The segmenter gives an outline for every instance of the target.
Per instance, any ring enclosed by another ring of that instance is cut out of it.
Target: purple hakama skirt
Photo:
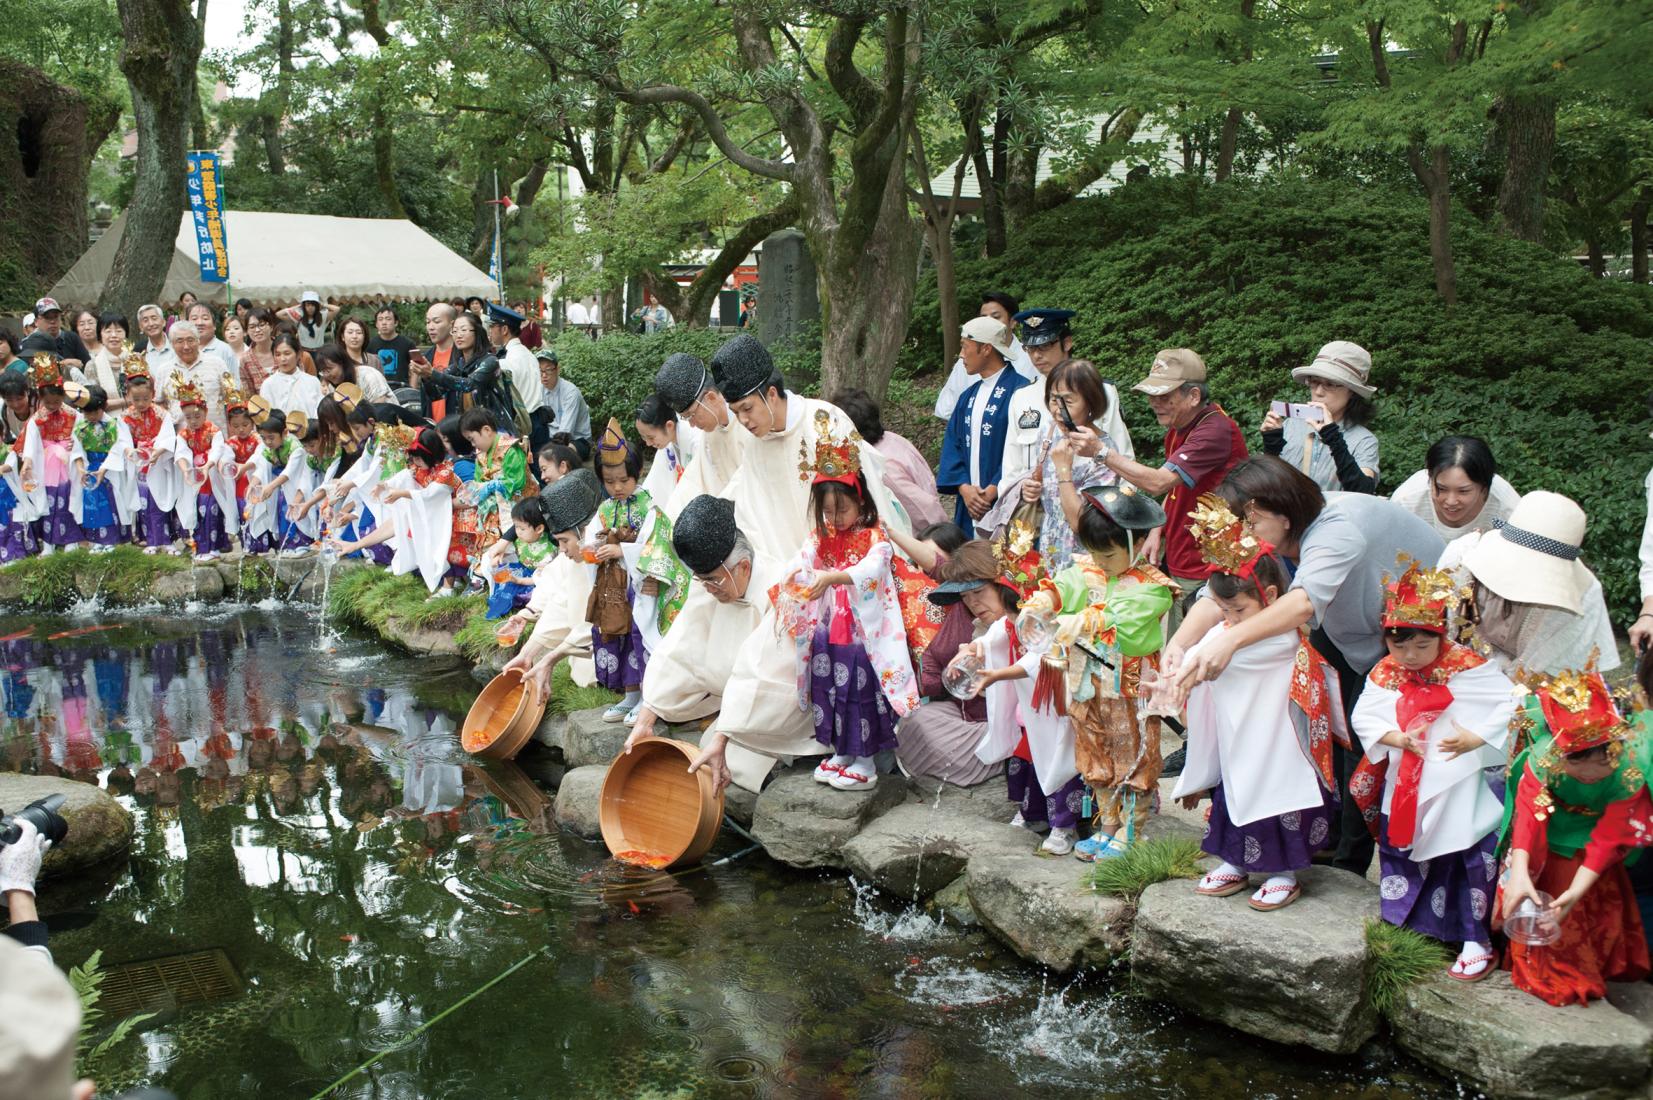
[[[139,484],[139,508],[134,517],[132,532],[134,543],[148,547],[168,547],[178,539],[178,530],[175,513],[161,509],[155,504],[147,484]]]
[[[1385,922],[1408,928],[1444,942],[1490,942],[1490,911],[1495,894],[1498,869],[1496,829],[1471,847],[1420,863],[1387,844],[1388,815],[1381,815],[1379,836],[1381,917]]]
[[[647,663],[647,653],[633,614],[631,626],[626,636],[611,640],[606,638],[593,626],[592,632],[593,658],[597,682],[603,687],[623,694],[640,689]],[[628,602],[635,603],[635,593],[628,584],[627,593]]]
[[[1031,823],[1047,822],[1053,828],[1076,828],[1083,811],[1085,786],[1082,776],[1077,775],[1066,783],[1057,792],[1046,794],[1040,785],[1034,765],[1029,761],[1013,756],[1006,761],[1007,786],[1010,799],[1018,805],[1024,821]]]
[[[83,490],[81,527],[86,540],[98,545],[111,546],[126,541],[126,527],[120,522],[115,503],[114,487],[105,480],[96,486]],[[107,453],[88,453],[88,473],[97,473],[107,458]]]
[[[1228,814],[1223,786],[1220,782],[1211,792],[1212,807],[1201,849],[1246,872],[1273,873],[1298,871],[1308,867],[1314,854],[1326,845],[1337,803],[1328,793],[1322,791],[1323,803],[1320,807],[1261,818],[1242,826],[1235,825]]]
[[[233,547],[226,530],[226,519],[216,497],[210,492],[197,494],[197,518],[193,537],[195,545],[194,552],[198,554],[227,552]]]
[[[878,675],[861,643],[830,643],[828,626],[823,622],[815,631],[810,649],[809,690],[816,740],[840,756],[867,757],[898,747],[895,729],[897,717],[884,694]]]
[[[48,504],[47,514],[38,521],[40,541],[58,547],[77,545],[86,539],[82,527],[74,518],[70,510],[71,484],[67,480],[57,485],[49,485],[45,488]]]

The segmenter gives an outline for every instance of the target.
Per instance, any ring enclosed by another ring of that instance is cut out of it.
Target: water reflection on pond
[[[89,622],[0,620],[5,724],[0,733],[0,768],[66,775],[105,786],[138,815],[136,846],[112,889],[55,915],[53,947],[65,967],[103,948],[106,966],[220,948],[246,992],[208,1003],[167,1006],[128,1047],[135,1074],[191,1097],[312,1096],[378,1053],[386,1055],[333,1095],[392,1098],[587,1096],[954,1096],[1231,1095],[1395,1097],[1445,1095],[1443,1086],[1386,1053],[1329,1060],[1279,1050],[1136,1001],[1095,979],[1069,986],[1020,963],[983,933],[952,928],[859,894],[842,877],[793,874],[759,855],[715,869],[639,876],[620,871],[596,846],[557,833],[548,792],[516,766],[474,763],[459,750],[454,729],[475,686],[463,668],[387,655],[361,639],[318,644],[315,620],[301,612],[240,610],[121,622],[117,629],[84,633]],[[520,968],[453,1014],[444,1011],[520,962]],[[726,833],[713,856],[743,846]]]

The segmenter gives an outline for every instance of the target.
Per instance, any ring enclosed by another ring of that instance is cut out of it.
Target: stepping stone
[[[556,793],[553,811],[555,819],[561,827],[588,839],[601,837],[599,818],[601,789],[608,770],[606,764],[571,768],[565,773]]]
[[[847,867],[842,849],[862,828],[864,824],[905,801],[909,789],[900,774],[883,774],[871,791],[844,791],[814,781],[810,770],[800,769],[774,777],[757,797],[750,830],[772,858],[795,867]]]
[[[1091,865],[1067,856],[1044,858],[1034,855],[1042,839],[1026,829],[1002,826],[1017,835],[1015,843],[970,853],[964,881],[969,904],[982,925],[1022,956],[1062,973],[1085,967],[1105,968],[1126,953],[1130,942],[1133,902],[1098,892],[1087,882]]]
[[[968,788],[927,777],[909,777],[915,800],[920,803],[976,817],[983,820],[1007,824],[1015,815],[1017,807],[1010,801],[1005,777],[1000,774]]]
[[[964,874],[967,861],[990,852],[1025,854],[1029,832],[965,812],[944,802],[939,810],[933,802],[910,802],[897,806],[868,824],[842,848],[845,861],[853,874],[895,897],[921,901]]]
[[[1257,912],[1248,907],[1249,890],[1222,899],[1195,895],[1195,880],[1168,881],[1151,886],[1141,896],[1130,948],[1134,984],[1144,996],[1173,1003],[1194,1014],[1276,1042],[1305,1045],[1328,1052],[1351,1053],[1376,1032],[1377,1018],[1364,999],[1365,922],[1378,916],[1378,893],[1369,883],[1344,871],[1314,866],[1298,875],[1304,892],[1296,903],[1274,912]]]
[[[0,805],[7,813],[16,813],[35,800],[55,794],[65,795],[67,801],[59,811],[68,824],[68,831],[63,841],[48,850],[42,862],[41,878],[75,875],[93,868],[128,850],[134,833],[134,818],[116,799],[96,785],[55,777],[0,773]]]
[[[623,722],[605,722],[602,717],[605,710],[595,708],[570,713],[561,732],[561,746],[566,764],[572,769],[592,765],[609,765],[621,752],[630,733],[630,727]]]
[[[1556,1007],[1513,986],[1508,971],[1499,971],[1476,983],[1457,982],[1442,974],[1406,989],[1388,1017],[1397,1046],[1421,1061],[1488,1094],[1516,1098],[1645,1094],[1653,1032],[1637,1015],[1653,1007],[1653,991],[1644,986],[1615,986],[1606,1000],[1583,1006]]]

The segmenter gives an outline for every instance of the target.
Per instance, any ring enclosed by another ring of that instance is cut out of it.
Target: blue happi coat
[[[1006,368],[990,380],[994,390],[986,406],[978,434],[973,435],[970,422],[975,400],[983,381],[977,381],[964,391],[950,416],[944,439],[937,477],[937,489],[943,493],[956,493],[960,485],[971,484],[971,460],[973,452],[979,447],[980,488],[996,485],[1000,477],[1004,447],[1007,439],[1010,397],[1015,391],[1031,383],[1015,370]],[[955,522],[968,533],[974,530],[974,522],[961,496],[955,505]]]

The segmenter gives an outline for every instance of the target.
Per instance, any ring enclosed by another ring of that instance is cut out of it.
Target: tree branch
[[[832,88],[848,107],[859,126],[876,113],[879,105],[879,93],[871,81],[855,67],[853,55],[867,22],[866,17],[857,15],[838,17],[825,48],[824,65]]]
[[[756,175],[787,182],[794,180],[792,165],[751,154],[736,144],[730,136],[722,118],[706,97],[691,89],[673,85],[652,85],[639,88],[627,88],[616,78],[610,75],[599,77],[600,82],[622,101],[636,105],[674,103],[688,107],[699,117],[709,138],[732,163]]]

